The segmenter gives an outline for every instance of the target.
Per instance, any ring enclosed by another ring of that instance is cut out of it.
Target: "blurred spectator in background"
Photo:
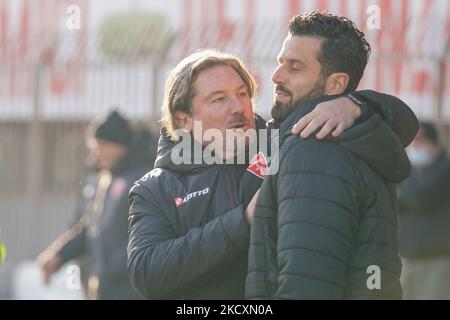
[[[411,176],[399,186],[399,232],[400,252],[404,260],[402,275],[402,282],[405,299],[450,299],[450,161],[439,142],[437,130],[433,124],[426,122],[421,122],[418,134],[408,150],[408,154],[413,168]]]
[[[79,191],[77,205],[75,211],[74,219],[72,222],[71,227],[76,225],[87,211],[89,206],[95,195],[98,181],[97,177],[101,169],[98,164],[98,158],[94,149],[95,148],[87,148],[87,154],[85,162],[85,165],[87,169],[87,173]],[[80,268],[80,278],[84,291],[87,297],[88,279],[90,273],[89,268],[89,258],[86,254],[76,259],[76,262]],[[88,140],[91,134],[92,133],[88,133]]]
[[[51,276],[67,261],[87,255],[89,262],[89,272],[87,293],[88,299],[136,299],[140,296],[135,292],[128,280],[126,262],[126,248],[128,240],[128,192],[134,182],[151,169],[154,159],[151,135],[147,130],[132,130],[128,121],[115,110],[104,121],[92,123],[88,131],[88,137],[87,144],[95,159],[99,170],[95,184],[90,181],[89,186],[94,186],[95,190],[88,198],[90,198],[85,208],[85,212],[74,226],[60,236],[38,257],[44,276],[44,281],[48,284]]]

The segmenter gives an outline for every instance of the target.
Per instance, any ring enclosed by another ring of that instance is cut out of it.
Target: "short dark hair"
[[[356,25],[352,21],[347,18],[331,14],[327,12],[320,12],[314,11],[308,14],[299,15],[292,18],[289,23],[289,34],[296,36],[306,36],[322,38],[324,40],[317,58],[321,65],[321,70],[322,76],[327,77],[333,73],[338,72],[342,72],[349,75],[349,82],[345,92],[355,91],[362,77],[370,55],[371,48],[365,37],[364,33],[357,29]]]

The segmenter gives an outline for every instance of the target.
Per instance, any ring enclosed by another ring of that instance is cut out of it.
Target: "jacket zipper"
[[[228,171],[226,175],[227,179],[227,187],[229,196],[230,204],[231,205],[230,208],[234,208],[235,204],[235,203],[232,191],[232,186],[230,174]]]

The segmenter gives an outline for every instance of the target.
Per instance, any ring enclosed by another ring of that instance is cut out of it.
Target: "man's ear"
[[[175,119],[179,127],[184,129],[188,131],[188,132],[192,132],[193,128],[193,121],[192,116],[184,112],[180,111],[176,111],[175,114]]]
[[[329,76],[328,77],[326,83],[326,89],[325,91],[326,95],[332,95],[341,94],[346,91],[349,81],[349,75],[345,73],[334,73]]]

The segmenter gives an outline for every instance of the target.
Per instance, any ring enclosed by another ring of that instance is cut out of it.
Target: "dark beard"
[[[317,83],[310,92],[309,92],[295,101],[292,100],[292,96],[290,102],[286,104],[283,104],[277,101],[274,102],[273,107],[271,111],[271,115],[273,119],[279,123],[283,121],[294,111],[303,104],[307,102],[320,97],[324,95],[325,91],[325,79],[319,79]]]

